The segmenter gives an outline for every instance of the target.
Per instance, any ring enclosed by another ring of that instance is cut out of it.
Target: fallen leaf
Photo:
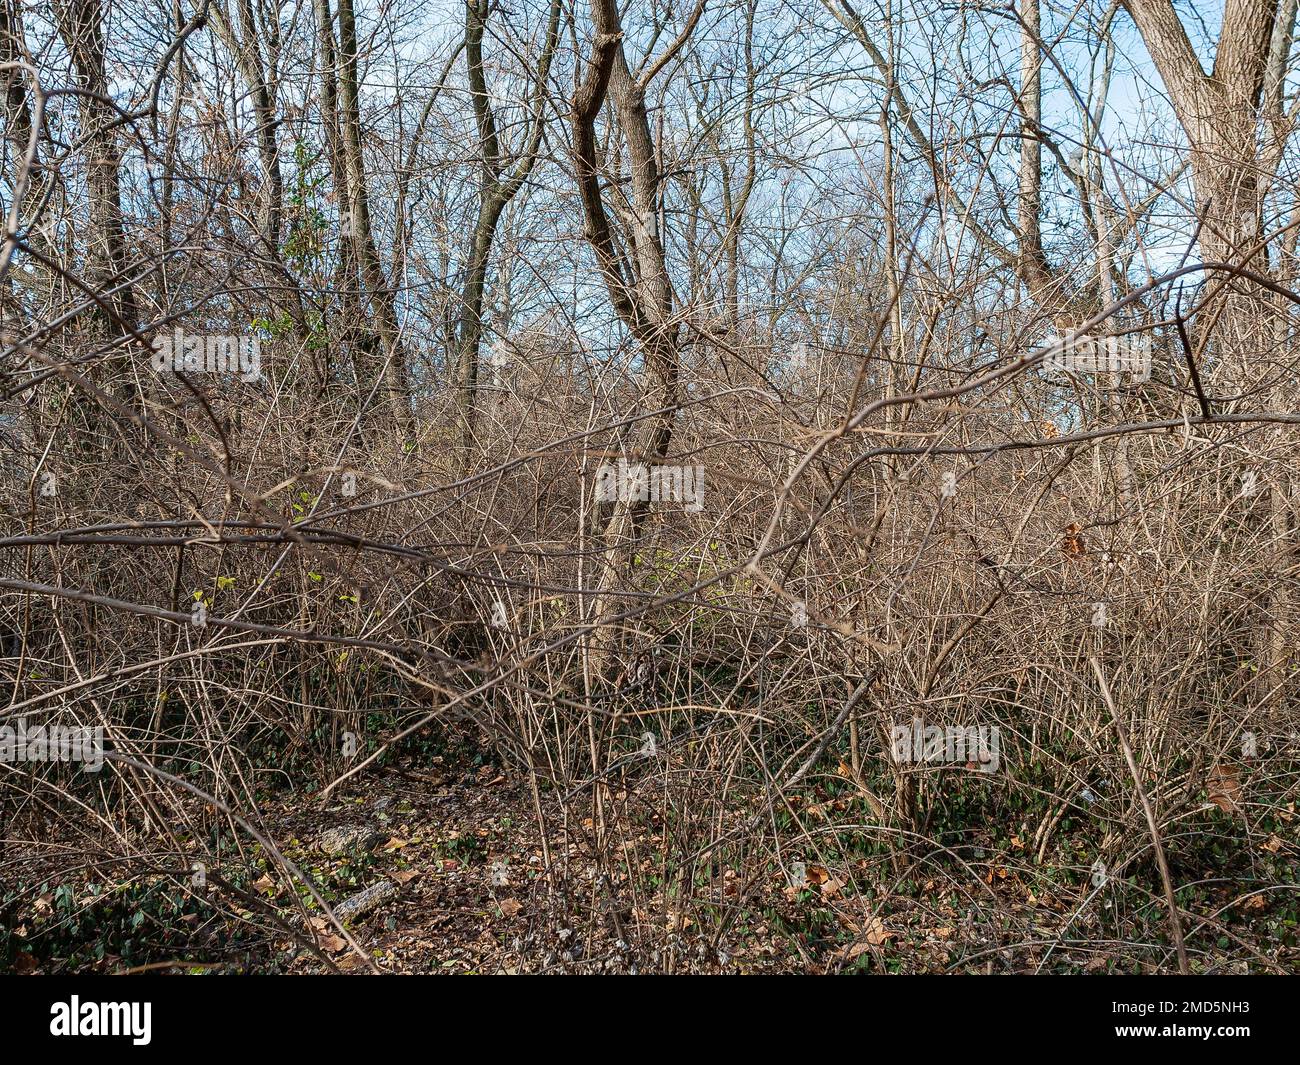
[[[1274,833],[1266,842],[1260,844],[1261,849],[1273,853],[1277,853],[1284,845],[1282,840]]]
[[[515,899],[507,897],[498,900],[498,905],[503,916],[508,919],[515,917],[521,911],[523,907],[521,903]]]
[[[1087,547],[1079,525],[1073,522],[1066,526],[1061,542],[1061,550],[1068,557],[1078,559],[1084,557],[1087,553]]]
[[[808,883],[819,885],[827,883],[831,878],[828,870],[824,867],[814,864],[807,865],[806,878]]]
[[[420,871],[415,869],[403,870],[396,871],[390,874],[391,878],[399,884],[403,885],[420,875]]]
[[[881,918],[874,916],[867,918],[859,932],[859,938],[841,951],[842,956],[849,960],[853,960],[871,948],[885,945],[890,939],[897,938],[897,933],[887,930]]]
[[[834,898],[840,893],[844,886],[844,883],[832,877],[820,886],[820,891],[822,896],[828,898]]]
[[[1209,800],[1225,813],[1235,813],[1240,809],[1238,798],[1240,794],[1240,786],[1238,782],[1238,770],[1234,766],[1217,765],[1210,771],[1207,781],[1207,793]]]
[[[877,916],[872,916],[865,921],[863,930],[867,943],[873,946],[880,946],[892,939],[897,937],[897,933],[887,930],[882,919]]]

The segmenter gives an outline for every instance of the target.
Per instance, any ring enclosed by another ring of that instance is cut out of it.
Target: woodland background
[[[114,0],[0,1],[4,239],[0,257],[0,721],[102,727],[106,766],[0,762],[0,968],[14,971],[873,972],[1276,972],[1296,969],[1297,610],[1297,96],[1296,1],[703,0],[619,5],[613,0]],[[617,459],[705,470],[703,508],[596,499],[597,469]],[[913,722],[999,729],[1000,768],[895,761],[890,729]],[[259,339],[262,377],[154,371],[150,345],[176,331]],[[1044,366],[1053,336],[1149,342],[1151,375],[1054,372]]]

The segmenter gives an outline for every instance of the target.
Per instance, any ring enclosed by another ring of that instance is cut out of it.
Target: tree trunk
[[[360,129],[358,77],[358,41],[352,0],[339,0],[339,87],[338,100],[342,130],[342,147],[346,180],[348,236],[371,312],[373,325],[371,335],[379,349],[367,362],[370,367],[369,380],[363,383],[364,389],[376,388],[383,393],[396,427],[403,437],[409,437],[414,427],[406,376],[405,355],[399,338],[394,297],[385,275],[374,240]]]

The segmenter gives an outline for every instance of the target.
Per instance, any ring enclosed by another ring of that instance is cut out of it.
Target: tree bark
[[[358,81],[358,45],[353,0],[338,0],[339,39],[338,98],[347,210],[347,238],[360,272],[364,303],[368,303],[372,318],[370,357],[362,362],[370,369],[362,387],[383,392],[397,430],[407,438],[415,428],[406,376],[405,353],[400,342],[393,291],[386,278],[374,240],[361,136]],[[327,20],[324,29],[332,37],[332,28]],[[328,0],[318,1],[328,14]]]
[[[645,84],[632,78],[622,46],[623,33],[615,0],[594,0],[592,7],[595,36],[586,74],[573,102],[572,115],[574,165],[585,216],[585,235],[593,250],[615,310],[642,351],[647,372],[641,408],[654,412],[630,438],[633,461],[654,463],[666,456],[672,439],[678,384],[678,329],[674,317],[674,296],[658,225],[659,168],[645,104]],[[630,249],[632,263],[623,263],[616,246],[600,188],[595,121],[607,96],[611,101],[630,167],[630,204],[622,244]],[[648,504],[619,499],[603,529],[604,565],[592,606],[592,616],[598,627],[607,614],[613,590],[620,580]],[[609,633],[598,628],[589,660],[593,674],[606,674],[612,646]]]
[[[457,374],[459,385],[463,441],[467,454],[475,446],[475,427],[479,387],[479,361],[484,325],[482,315],[487,276],[500,217],[535,167],[543,132],[546,83],[558,39],[560,2],[553,0],[549,10],[546,34],[538,66],[529,124],[517,156],[506,157],[499,138],[487,86],[482,47],[489,10],[489,0],[466,0],[465,45],[468,81],[478,138],[480,185],[478,213],[469,246],[455,332]]]

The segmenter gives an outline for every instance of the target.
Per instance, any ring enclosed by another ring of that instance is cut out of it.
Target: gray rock
[[[318,841],[319,848],[329,855],[339,855],[362,844],[370,844],[379,834],[363,825],[347,825],[332,827],[323,832]]]
[[[340,920],[354,919],[368,912],[396,892],[396,888],[392,881],[380,880],[335,907],[334,912]]]

